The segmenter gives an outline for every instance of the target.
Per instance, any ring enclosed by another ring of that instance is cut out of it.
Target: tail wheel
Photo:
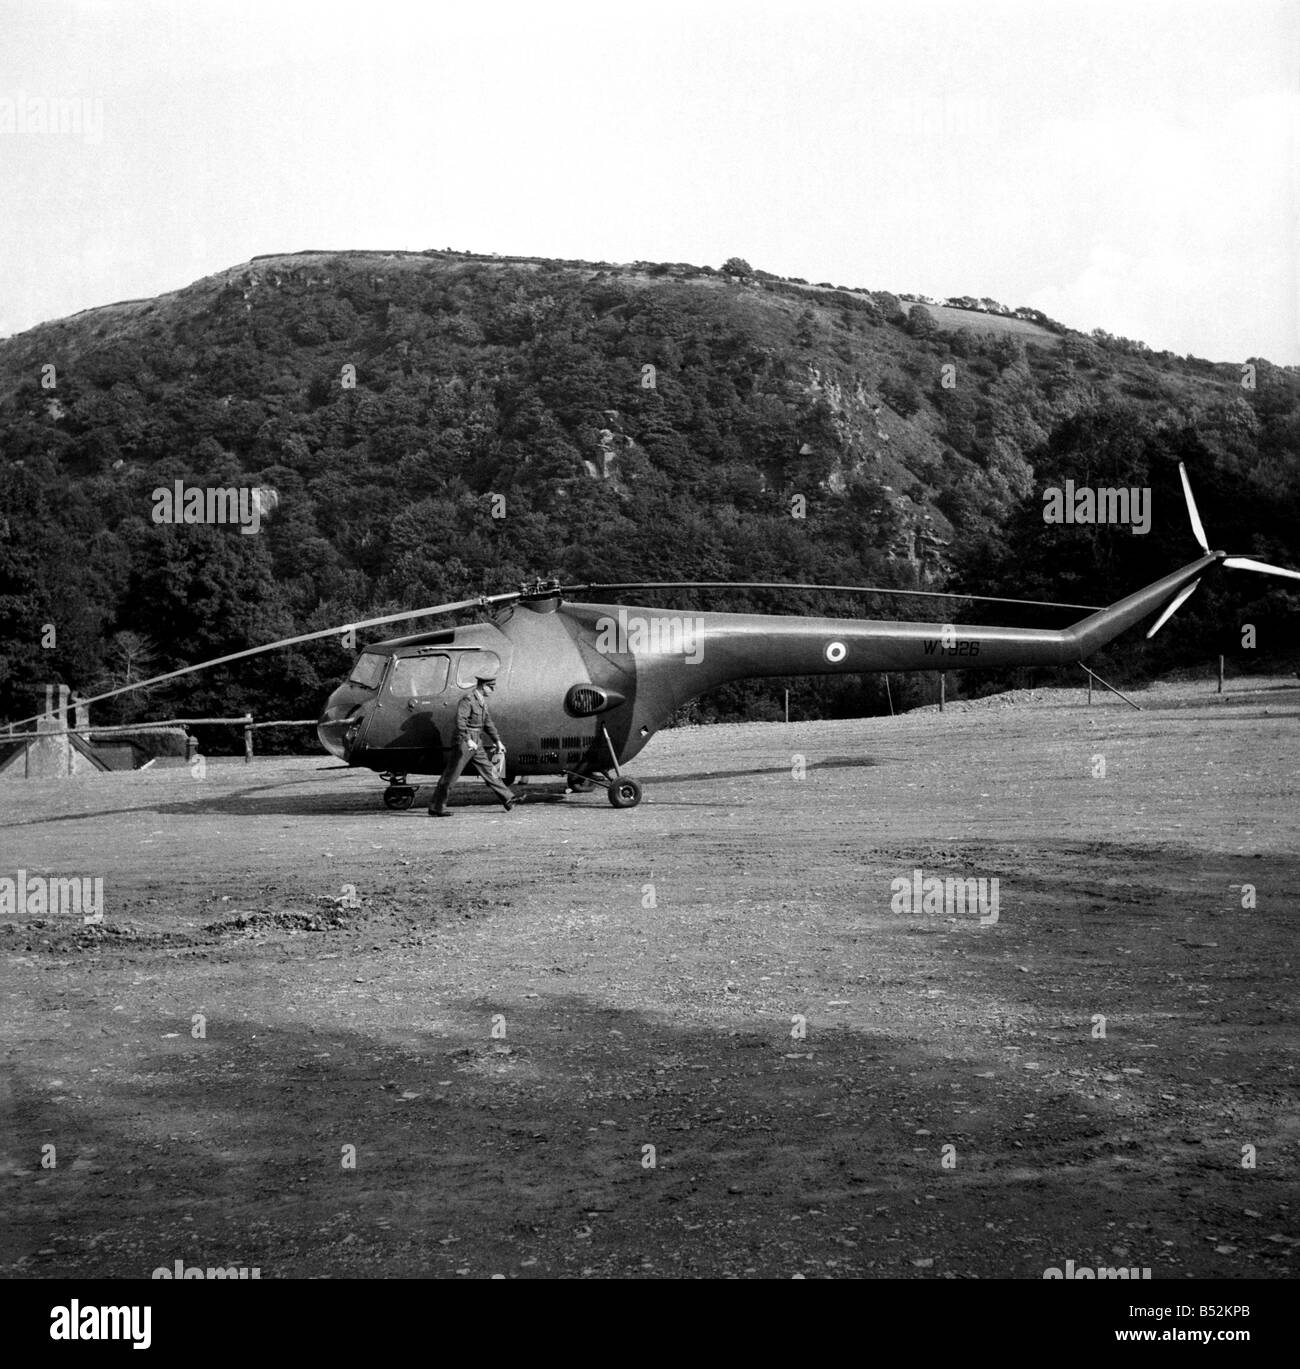
[[[416,791],[414,787],[392,785],[385,789],[383,799],[386,808],[398,810],[406,810],[412,806]]]
[[[617,808],[629,808],[637,806],[641,802],[643,791],[640,782],[630,777],[625,776],[616,779],[609,785],[608,796],[610,804]]]

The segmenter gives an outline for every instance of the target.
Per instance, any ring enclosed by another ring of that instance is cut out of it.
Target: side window
[[[479,675],[486,673],[494,673],[499,669],[500,659],[494,652],[475,650],[463,652],[460,656],[457,667],[457,686],[466,689],[473,688]]]
[[[397,697],[406,699],[427,697],[441,693],[446,686],[449,672],[449,659],[443,655],[398,658],[394,661],[388,688],[390,693]]]

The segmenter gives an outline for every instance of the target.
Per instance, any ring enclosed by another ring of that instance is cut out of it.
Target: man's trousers
[[[481,745],[472,749],[466,745],[458,744],[453,746],[447,763],[436,787],[429,806],[431,812],[445,807],[450,789],[468,765],[474,769],[504,805],[516,796],[497,776]]]

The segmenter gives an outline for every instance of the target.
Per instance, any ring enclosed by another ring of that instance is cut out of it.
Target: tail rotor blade
[[[1149,641],[1187,600],[1201,582],[1197,579],[1187,585],[1171,600],[1155,623],[1147,633],[1146,637]]]
[[[1227,556],[1222,563],[1224,567],[1231,569],[1249,570],[1281,577],[1300,580],[1300,572],[1279,567],[1249,558],[1237,556]]]
[[[1179,470],[1193,532],[1202,551],[1208,553],[1209,549],[1207,537],[1196,506],[1184,464],[1180,461]]]

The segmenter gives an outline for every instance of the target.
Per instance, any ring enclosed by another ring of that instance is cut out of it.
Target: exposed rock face
[[[832,456],[831,468],[820,486],[831,493],[844,496],[859,479],[878,481],[888,477],[913,486],[917,484],[909,460],[919,455],[928,459],[942,459],[945,444],[914,425],[904,424],[860,374],[839,377],[829,369],[809,364],[807,392],[825,402],[839,446]],[[929,584],[943,578],[951,569],[947,520],[907,494],[897,494],[893,485],[882,485],[900,525],[887,550],[890,559],[911,562],[919,581]],[[799,455],[813,455],[816,449],[805,443]],[[899,444],[893,447],[892,425],[897,425]]]

